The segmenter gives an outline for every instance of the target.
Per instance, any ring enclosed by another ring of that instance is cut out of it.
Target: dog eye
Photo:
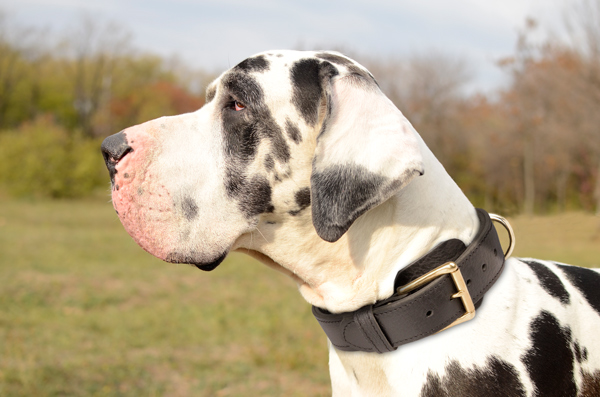
[[[233,103],[233,107],[235,111],[240,111],[245,109],[246,107],[245,105],[237,101],[234,101]]]

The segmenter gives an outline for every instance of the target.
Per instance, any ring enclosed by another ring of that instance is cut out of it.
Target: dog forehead
[[[238,89],[247,89],[257,85],[266,90],[271,96],[279,92],[284,95],[288,93],[289,89],[298,84],[298,80],[294,78],[294,70],[297,77],[299,67],[308,70],[311,66],[315,68],[323,62],[328,62],[342,74],[349,73],[369,75],[368,70],[353,60],[339,53],[332,51],[305,51],[283,50],[273,50],[256,54],[244,60],[225,72],[209,85],[207,92],[207,100],[211,100],[218,86],[224,86],[225,90],[232,89],[232,84]]]

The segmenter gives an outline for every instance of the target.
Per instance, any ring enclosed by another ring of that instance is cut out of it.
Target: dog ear
[[[424,173],[419,143],[416,133],[406,118],[382,92],[369,73],[354,67],[354,72],[334,75],[324,81],[327,110],[317,142],[312,168],[311,185],[312,220],[317,233],[322,239],[334,243],[346,232],[357,218],[368,210],[384,202],[406,185],[416,176]]]

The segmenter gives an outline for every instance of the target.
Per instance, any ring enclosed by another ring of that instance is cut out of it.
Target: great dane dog
[[[203,270],[214,270],[230,251],[242,251],[294,279],[329,338],[331,379],[334,396],[600,396],[600,273],[592,270],[544,261],[509,258],[505,262],[486,213],[475,209],[403,115],[382,92],[373,76],[362,65],[336,52],[269,51],[249,58],[224,73],[208,86],[205,106],[192,113],[153,120],[127,129],[104,140],[103,151],[112,182],[112,202],[125,229],[144,250],[168,262],[192,264]],[[457,265],[442,273],[432,273],[434,267],[455,261]],[[476,309],[475,318],[442,331],[457,318],[471,317]],[[412,289],[401,287],[419,281]]]

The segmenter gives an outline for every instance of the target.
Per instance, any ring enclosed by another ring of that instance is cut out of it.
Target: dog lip
[[[227,255],[227,251],[226,251],[214,261],[210,263],[206,264],[201,264],[195,263],[194,265],[199,269],[205,271],[211,271],[215,269],[225,258]]]
[[[172,253],[167,256],[166,261],[172,263],[182,263],[191,264],[195,266],[199,269],[205,271],[211,271],[215,269],[224,260],[228,253],[228,251],[225,251],[218,257],[214,260],[210,262],[199,262],[195,259],[193,253],[192,255],[188,255],[181,253]]]

